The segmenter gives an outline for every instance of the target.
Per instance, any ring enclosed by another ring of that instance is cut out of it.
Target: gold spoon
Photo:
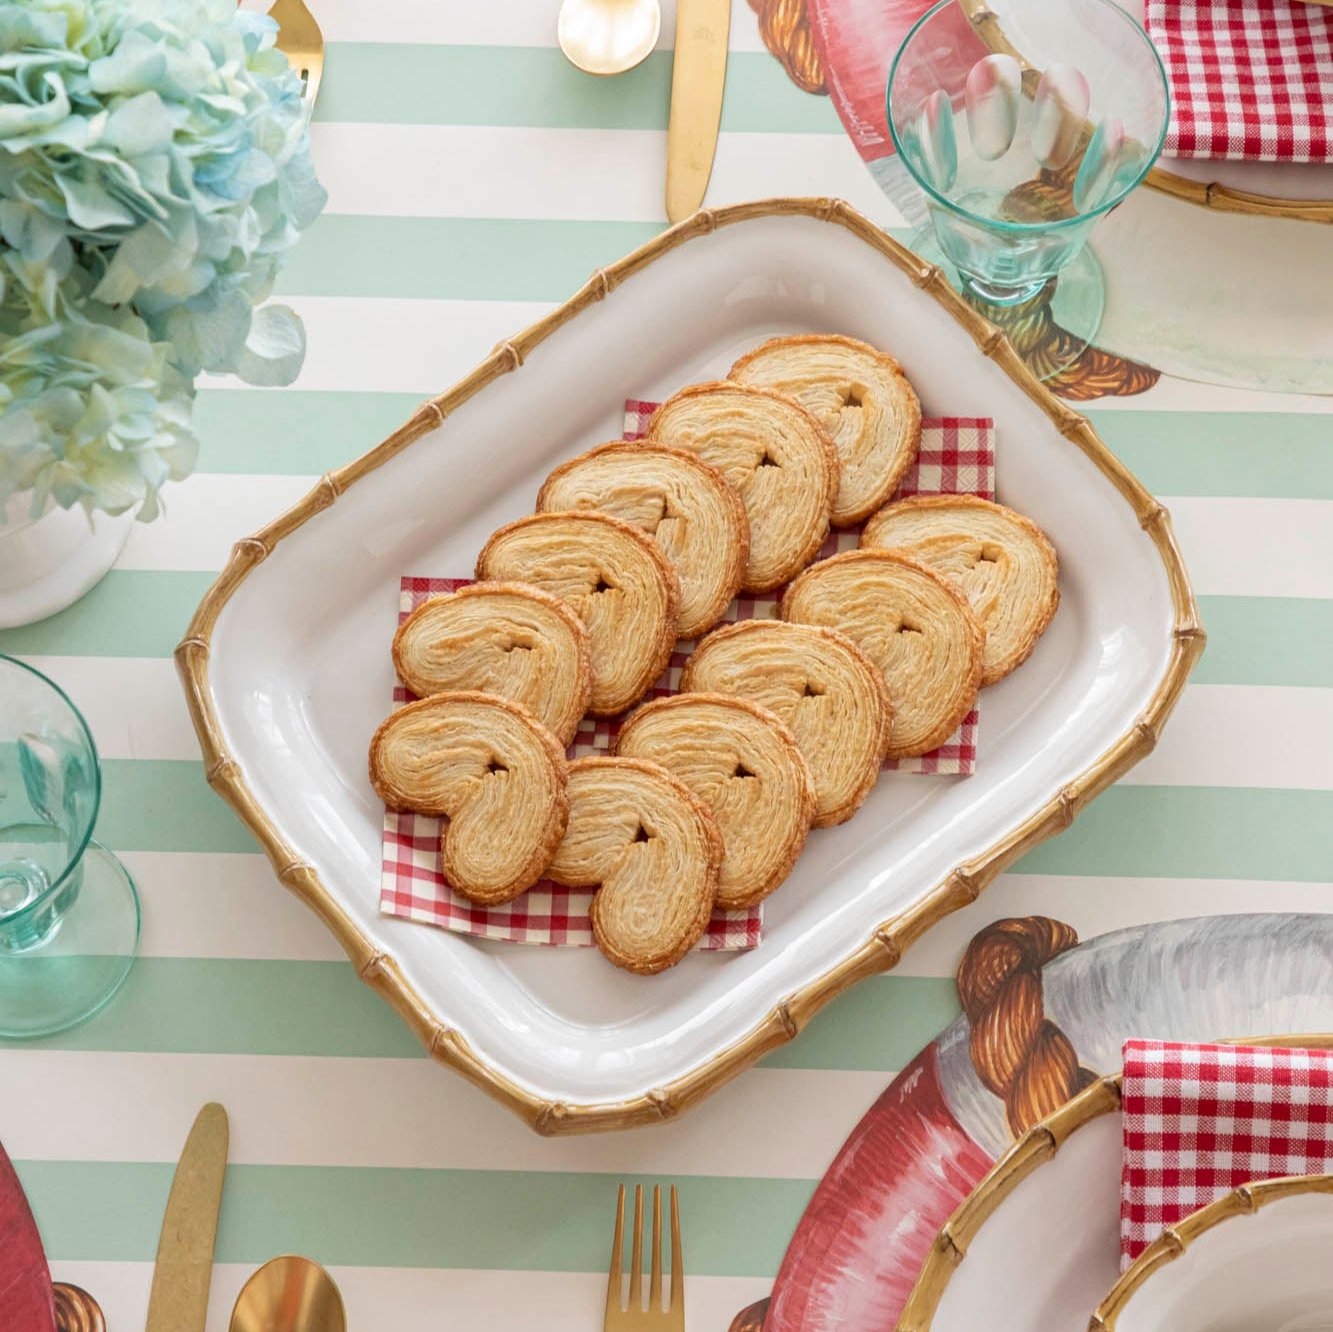
[[[659,34],[661,19],[660,0],[563,0],[558,19],[558,41],[565,55],[577,68],[594,75],[613,75],[627,71],[642,62],[652,50]]]
[[[323,1266],[304,1257],[289,1255],[272,1259],[251,1275],[237,1297],[229,1324],[230,1332],[346,1332],[345,1312],[338,1287]]]

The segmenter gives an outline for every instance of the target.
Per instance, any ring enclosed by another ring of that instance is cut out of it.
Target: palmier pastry
[[[719,627],[702,640],[687,661],[680,682],[681,693],[697,691],[741,695],[771,710],[789,727],[810,769],[815,793],[814,827],[843,823],[860,807],[877,779],[891,736],[892,711],[883,675],[850,639],[829,628],[778,621],[749,620]]]
[[[588,634],[581,621],[565,603],[534,586],[515,582],[482,582],[430,599],[418,606],[400,626],[393,641],[393,659],[400,678],[420,698],[447,691],[474,690],[522,703],[565,744],[569,744],[589,703],[592,681]]]
[[[568,811],[565,752],[555,736],[518,703],[473,691],[438,694],[400,708],[381,724],[371,742],[369,764],[371,785],[389,808],[448,818],[441,835],[441,863],[443,875],[458,893],[480,904],[495,905],[516,897],[542,876],[565,832]]]
[[[624,724],[615,743],[617,755],[654,761],[667,768],[706,804],[717,820],[725,848],[717,895],[717,906],[729,910],[748,908],[772,893],[787,878],[805,843],[814,812],[815,793],[809,770],[792,733],[773,712],[748,700],[724,694],[681,694],[643,704]]]
[[[750,545],[742,586],[749,592],[765,592],[786,583],[815,556],[827,535],[830,504],[837,485],[837,460],[831,443],[817,422],[797,404],[771,393],[727,383],[711,383],[688,387],[661,404],[648,426],[650,442],[690,451],[715,467],[740,494],[749,521]]]
[[[682,585],[677,635],[692,639],[715,625],[739,589],[748,556],[749,526],[740,496],[717,471],[691,452],[617,441],[594,449],[556,468],[541,487],[535,507],[540,512],[596,509],[629,522],[653,538],[675,569]]]
[[[821,423],[836,447],[841,477],[831,509],[832,524],[839,527],[855,525],[890,498],[917,454],[920,441],[921,414],[919,400],[896,360],[864,343],[836,335],[776,337],[737,360],[729,376],[740,383],[766,387],[795,399]]]
[[[579,759],[569,765],[570,814],[567,831],[547,872],[552,881],[571,887],[598,888],[589,912],[595,943],[609,960],[626,970],[651,975],[677,963],[702,936],[714,906],[724,847],[712,814],[681,782],[657,764],[632,759],[597,756]]]
[[[847,634],[883,672],[893,710],[893,730],[886,757],[896,758],[926,753],[940,746],[955,730],[975,702],[980,681],[984,634],[963,596],[933,572],[898,552],[858,549],[816,563],[788,587],[781,601],[781,618],[799,623],[822,624]]]
[[[1059,602],[1057,556],[1047,537],[1032,520],[998,504],[971,495],[939,496],[909,498],[888,506],[870,518],[861,536],[862,547],[902,550],[963,592],[986,634],[981,683],[983,687],[995,683],[1025,661],[1054,614]]]
[[[494,532],[480,553],[476,568],[478,579],[517,580],[536,584],[568,604],[589,631],[592,684],[589,710],[596,715],[613,716],[637,701],[667,665],[675,641],[680,589],[676,574],[655,543],[630,524],[602,513],[543,513],[518,520]]]

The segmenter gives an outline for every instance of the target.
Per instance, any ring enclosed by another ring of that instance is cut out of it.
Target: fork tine
[[[632,1261],[629,1290],[629,1307],[632,1313],[639,1313],[642,1309],[642,1264],[643,1232],[643,1189],[641,1185],[636,1185],[632,1242]]]
[[[662,1214],[660,1186],[655,1185],[653,1191],[651,1264],[651,1273],[649,1295],[649,1310],[655,1313],[662,1311]]]
[[[671,1278],[670,1311],[675,1317],[679,1327],[684,1328],[684,1276],[683,1251],[677,1189],[673,1184],[670,1189],[671,1253]]]
[[[626,1195],[623,1183],[618,1190],[615,1222],[610,1263],[607,1296],[607,1318],[608,1324],[613,1315],[618,1315],[622,1309],[622,1279],[623,1229]]]

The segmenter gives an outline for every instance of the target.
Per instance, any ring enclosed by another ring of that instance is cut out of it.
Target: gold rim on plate
[[[898,1322],[895,1332],[929,1332],[946,1288],[982,1227],[1021,1183],[1054,1157],[1071,1134],[1121,1107],[1121,1073],[1104,1076],[1033,1127],[1007,1149],[936,1235]],[[1333,1033],[1226,1038],[1218,1043],[1286,1048],[1333,1049]],[[1140,1257],[1141,1263],[1158,1244],[1171,1245],[1165,1234]],[[1092,1332],[1099,1327],[1094,1320]]]
[[[1089,421],[1060,400],[1030,372],[1003,333],[964,302],[937,267],[924,262],[839,198],[777,198],[700,211],[594,275],[571,299],[497,348],[449,391],[424,403],[408,421],[362,457],[326,475],[300,502],[260,531],[237,542],[223,571],[204,596],[175,655],[210,786],[227,801],[261,844],[281,881],[317,913],[341,944],[361,978],[390,1003],[432,1056],[496,1098],[541,1134],[605,1131],[662,1122],[701,1100],[767,1053],[792,1040],[827,1003],[859,981],[892,969],[925,930],[972,901],[1009,864],[1071,823],[1080,810],[1150,752],[1207,640],[1167,511],[1104,444]],[[291,534],[339,500],[353,485],[442,424],[451,413],[493,382],[520,370],[533,348],[657,259],[722,227],[779,215],[804,217],[841,228],[868,244],[941,305],[972,338],[982,354],[994,362],[1047,414],[1063,437],[1086,454],[1126,500],[1156,547],[1171,590],[1172,654],[1158,685],[1133,725],[1082,773],[986,851],[959,865],[912,907],[882,923],[849,955],[780,1002],[746,1035],[674,1081],[624,1100],[587,1103],[548,1100],[519,1084],[479,1055],[460,1032],[443,1024],[405,977],[396,959],[378,948],[345,913],[309,864],[287,843],[225,745],[209,680],[210,642],[218,617],[241,583]]]
[[[1202,1207],[1163,1232],[1123,1274],[1091,1317],[1088,1332],[1113,1332],[1119,1317],[1130,1300],[1153,1274],[1182,1256],[1199,1236],[1230,1219],[1251,1215],[1267,1205],[1290,1197],[1308,1194],[1333,1194],[1333,1174],[1291,1176],[1250,1182]]]
[[[1301,199],[1261,194],[1232,187],[1220,182],[1203,182],[1154,165],[1143,179],[1145,185],[1159,192],[1192,204],[1219,212],[1280,218],[1333,225],[1333,199]],[[958,0],[964,15],[983,42],[994,52],[1012,55],[1025,73],[1035,80],[1038,71],[1013,44],[1000,26],[1000,19],[988,6],[987,0]],[[1032,86],[1025,77],[1025,86]]]

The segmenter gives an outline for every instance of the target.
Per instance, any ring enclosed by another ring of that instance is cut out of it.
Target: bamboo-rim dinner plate
[[[922,932],[975,897],[1007,864],[1072,822],[1091,800],[1152,749],[1205,640],[1167,512],[1118,461],[1087,421],[1031,377],[1002,335],[963,304],[944,278],[839,200],[779,199],[702,212],[598,273],[567,303],[496,348],[477,368],[357,461],[325,477],[297,507],[237,545],[176,652],[210,781],[255,832],[281,880],[325,920],[364,979],[393,1005],[433,1056],[492,1093],[541,1132],[607,1129],[659,1121],[681,1111],[799,1031],[824,1004],[859,980],[892,968]],[[1060,552],[1062,607],[1030,661],[984,697],[978,769],[964,781],[886,773],[855,820],[812,836],[791,878],[765,905],[765,939],[751,952],[690,956],[668,973],[647,979],[618,972],[594,951],[485,942],[379,913],[382,809],[366,779],[366,745],[391,705],[391,644],[402,574],[466,577],[488,534],[531,510],[540,482],[556,464],[620,432],[625,398],[652,399],[724,371],[741,352],[775,333],[846,332],[899,356],[929,415],[990,416],[996,424],[999,496],[1043,526]]]
[[[1333,1248],[1333,1175],[1323,1174],[1252,1181],[1209,1203],[1167,1229],[1132,1264],[1093,1313],[1088,1332],[1247,1332],[1258,1327],[1280,1332],[1333,1328],[1333,1275],[1327,1259]]]
[[[1103,1077],[1025,1133],[996,1162],[937,1235],[897,1325],[897,1332],[961,1332],[983,1326],[1002,1326],[1006,1332],[1044,1332],[1085,1327],[1093,1310],[1117,1281],[1122,1133],[1120,1074]],[[1305,1048],[1333,1049],[1333,1033],[1237,1039],[1234,1043]],[[1189,1324],[1160,1324],[1195,1332]]]

